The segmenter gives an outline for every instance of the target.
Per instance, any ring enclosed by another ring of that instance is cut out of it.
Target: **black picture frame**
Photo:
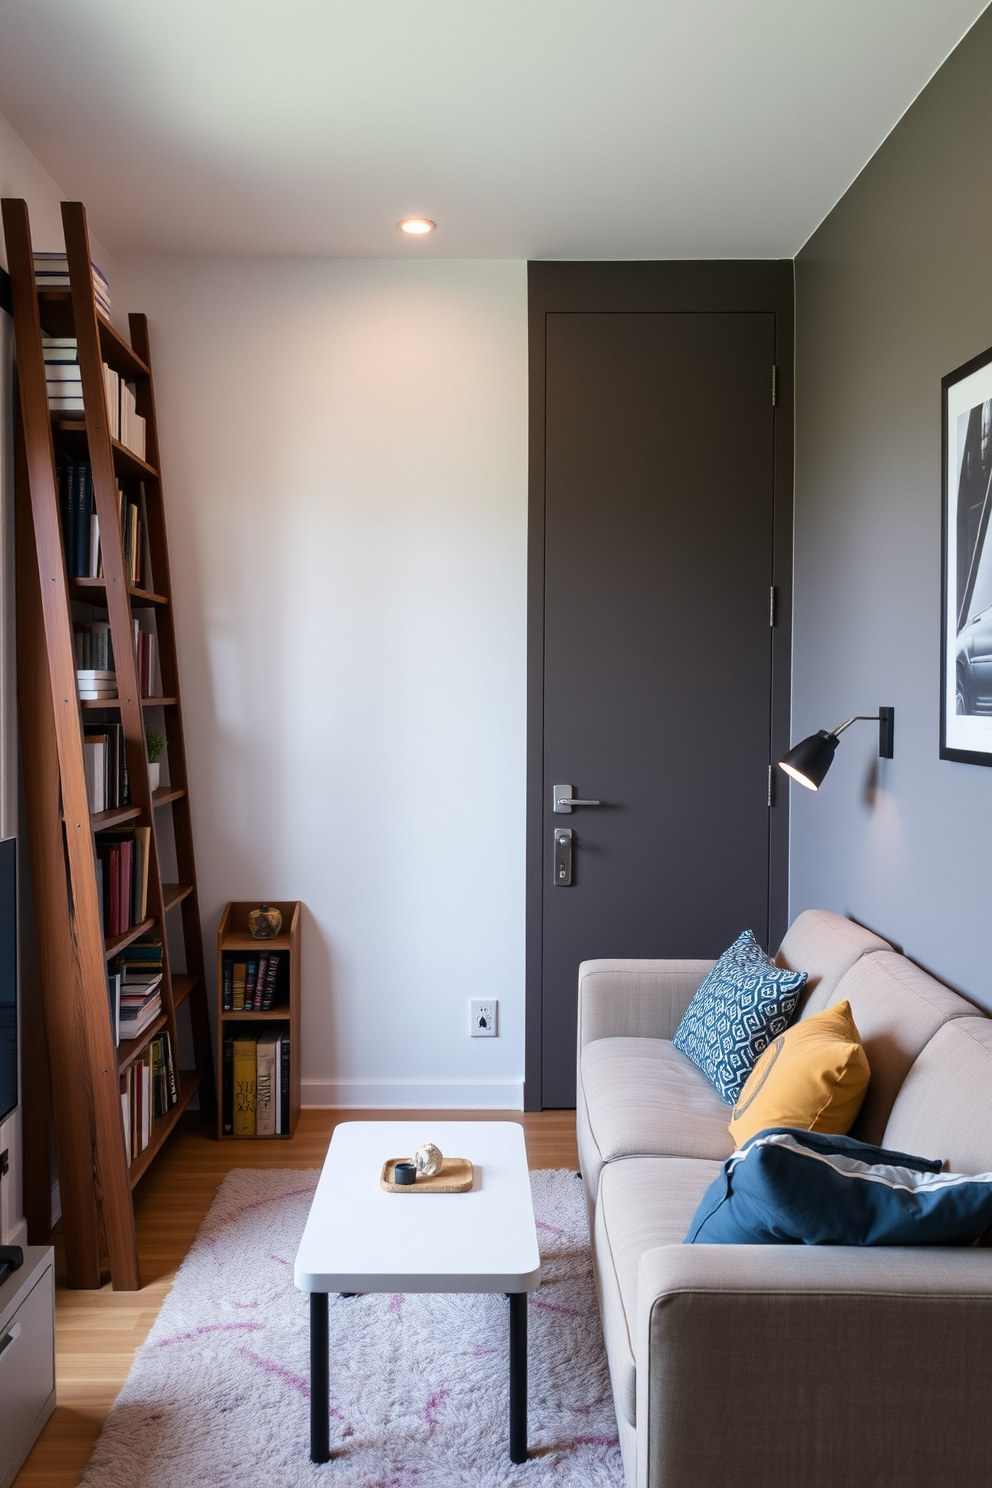
[[[992,767],[992,535],[988,534],[992,509],[992,347],[942,378],[941,628],[940,759]]]

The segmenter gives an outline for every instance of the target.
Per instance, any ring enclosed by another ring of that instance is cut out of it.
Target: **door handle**
[[[573,835],[570,829],[556,828],[554,834],[554,886],[559,887],[571,886],[572,880],[572,843]]]
[[[573,796],[573,787],[569,784],[555,784],[553,788],[553,812],[560,814],[569,814],[574,806],[599,806],[603,804],[600,800],[586,799],[580,799]]]

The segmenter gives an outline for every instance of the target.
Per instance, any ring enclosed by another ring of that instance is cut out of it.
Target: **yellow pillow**
[[[846,1134],[855,1121],[869,1084],[870,1069],[848,1002],[844,1001],[789,1028],[766,1048],[754,1066],[738,1098],[729,1127],[737,1148],[762,1129],[782,1126],[835,1134]]]

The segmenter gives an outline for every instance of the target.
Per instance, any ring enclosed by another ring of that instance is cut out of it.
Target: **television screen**
[[[16,839],[8,838],[0,843],[0,1120],[4,1119],[18,1104],[16,929]]]

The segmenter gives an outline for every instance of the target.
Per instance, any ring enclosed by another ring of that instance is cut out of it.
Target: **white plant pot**
[[[161,762],[157,761],[153,763],[149,762],[148,767],[149,786],[152,793],[159,788],[160,780]]]

